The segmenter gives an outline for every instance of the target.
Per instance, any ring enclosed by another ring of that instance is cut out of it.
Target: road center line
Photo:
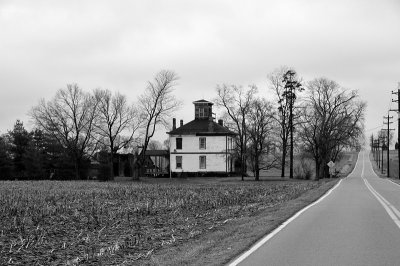
[[[363,161],[363,165],[361,177],[363,180],[366,186],[370,191],[377,199],[382,206],[383,206],[385,210],[396,225],[400,228],[400,212],[388,201],[372,187],[372,186],[364,177],[364,169],[365,165],[364,164],[364,159]],[[363,155],[363,160],[364,158],[364,153]],[[372,169],[372,164],[371,167]]]

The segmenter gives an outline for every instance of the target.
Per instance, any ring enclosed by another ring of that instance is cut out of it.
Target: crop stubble
[[[295,181],[291,182],[258,182],[217,184],[164,184],[76,182],[48,181],[22,181],[18,182],[6,181],[0,183],[0,264],[31,265],[97,265],[101,264],[112,265],[130,264],[148,256],[154,251],[173,245],[178,245],[210,230],[214,230],[233,219],[244,216],[249,216],[258,211],[295,198],[306,191],[319,186],[318,182]]]

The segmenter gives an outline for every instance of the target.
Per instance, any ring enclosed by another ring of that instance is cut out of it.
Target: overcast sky
[[[396,90],[400,79],[400,1],[396,0],[328,0],[225,1],[209,0],[198,0],[88,1],[30,1],[0,1],[0,134],[12,128],[16,119],[21,119],[28,128],[32,128],[27,113],[42,98],[51,99],[58,88],[64,88],[67,83],[78,83],[82,88],[89,90],[99,87],[122,92],[133,102],[160,69],[174,70],[180,77],[175,93],[185,103],[175,117],[186,122],[193,119],[193,101],[203,98],[209,100],[215,97],[215,86],[224,83],[241,85],[256,84],[262,94],[268,94],[267,74],[283,65],[293,67],[305,81],[318,77],[326,77],[334,80],[344,87],[358,90],[368,105],[366,127],[368,136],[379,129],[390,106],[391,90]]]

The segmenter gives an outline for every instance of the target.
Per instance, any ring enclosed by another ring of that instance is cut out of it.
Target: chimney
[[[181,118],[180,123],[180,127],[184,126],[183,125],[183,120]]]
[[[176,118],[173,118],[173,126],[172,130],[175,130],[176,128]]]
[[[223,121],[224,120],[220,119],[219,118],[218,123],[220,126],[223,126]]]

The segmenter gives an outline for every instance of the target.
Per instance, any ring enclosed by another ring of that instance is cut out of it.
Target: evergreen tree
[[[23,127],[23,121],[17,120],[14,126],[13,130],[8,132],[11,142],[11,154],[13,161],[13,167],[14,177],[21,178],[25,178],[27,173],[26,168],[24,162],[24,156],[28,149],[30,143],[31,137],[30,133]]]
[[[10,179],[12,177],[12,173],[13,167],[12,160],[10,152],[10,146],[8,142],[8,139],[6,135],[2,135],[1,137],[0,135],[0,180]]]

